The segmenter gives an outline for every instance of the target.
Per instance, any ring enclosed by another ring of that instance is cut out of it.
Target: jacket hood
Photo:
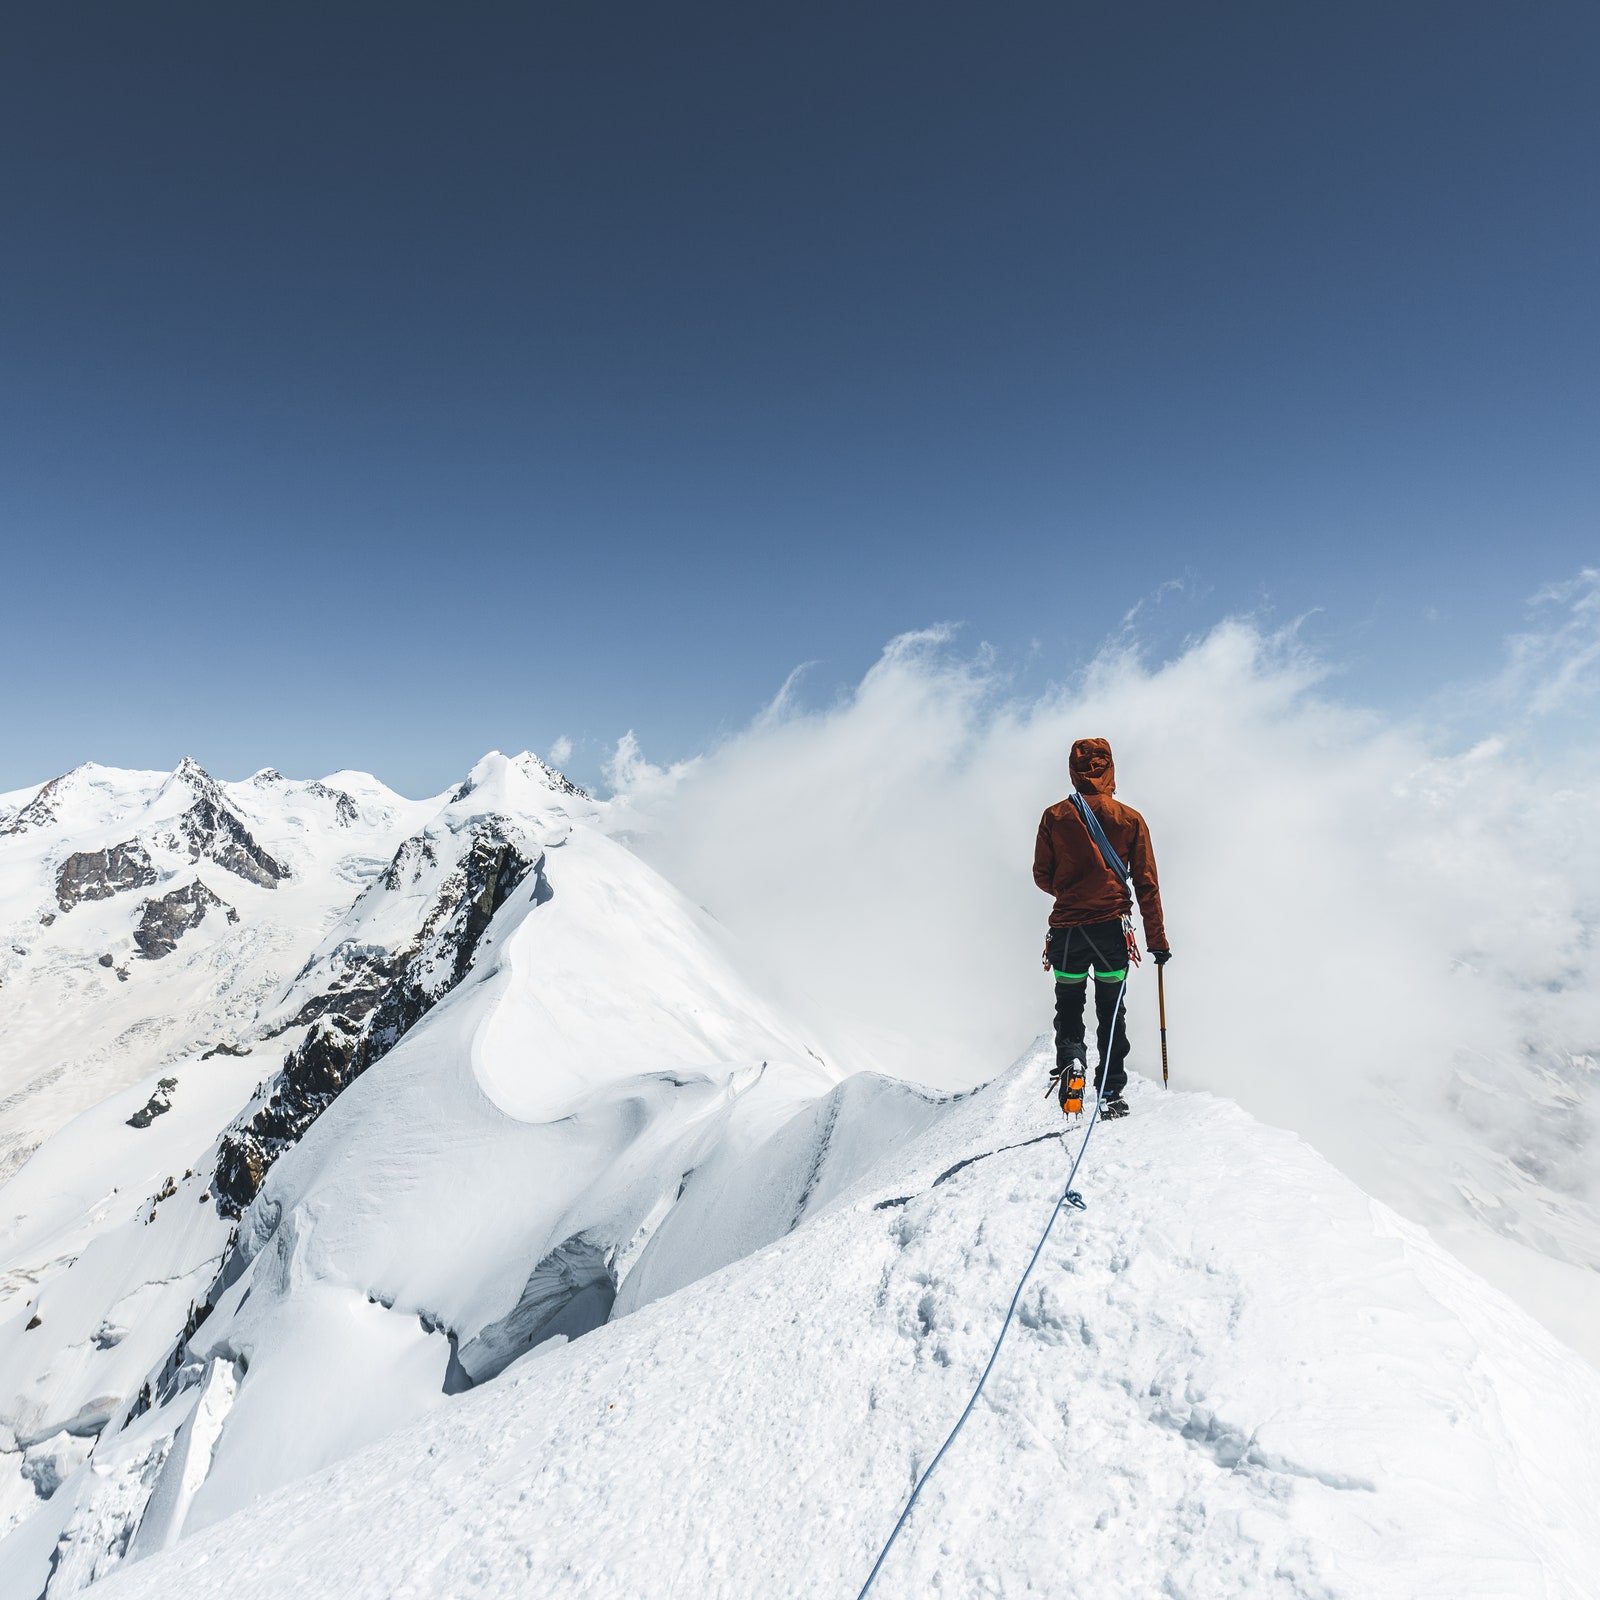
[[[1072,746],[1069,766],[1073,787],[1081,793],[1109,796],[1115,793],[1114,763],[1109,742],[1102,738],[1087,738],[1076,741]]]

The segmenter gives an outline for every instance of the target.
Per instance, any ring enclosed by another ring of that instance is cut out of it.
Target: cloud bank
[[[1599,1069],[1600,781],[1592,748],[1535,758],[1525,729],[1545,709],[1574,702],[1600,653],[1596,574],[1540,598],[1560,611],[1547,633],[1520,635],[1480,699],[1504,710],[1506,731],[1452,751],[1437,731],[1339,702],[1326,669],[1294,639],[1233,620],[1156,666],[1123,641],[1072,682],[1020,700],[986,651],[962,652],[946,629],[899,637],[851,694],[822,710],[801,707],[792,681],[752,725],[697,760],[664,771],[625,737],[611,763],[616,822],[642,853],[752,946],[791,1005],[817,1018],[840,1060],[945,1086],[989,1078],[1050,1023],[1051,991],[1038,960],[1049,903],[1030,881],[1038,815],[1067,791],[1066,753],[1076,736],[1107,736],[1116,752],[1120,796],[1151,823],[1174,954],[1167,978],[1174,1085],[1218,1091],[1308,1138],[1368,1189],[1428,1225],[1577,1344],[1600,1345],[1575,1327],[1578,1307],[1600,1327]],[[1153,968],[1145,965],[1130,996],[1133,1067],[1159,1079]]]

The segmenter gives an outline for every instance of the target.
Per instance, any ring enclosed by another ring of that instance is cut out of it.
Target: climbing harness
[[[1024,1289],[1063,1207],[1069,1205],[1081,1211],[1087,1209],[1086,1202],[1073,1186],[1099,1115],[1108,1060],[1102,1064],[1093,1106],[1080,1147],[1067,1178],[1065,1186],[1053,1209],[1031,1257],[1017,1285],[989,1359],[966,1405],[949,1434],[928,1466],[917,1479],[907,1502],[858,1594],[857,1600],[865,1600],[889,1553],[910,1516],[924,1486],[962,1429],[975,1406],[994,1367]],[[1118,993],[1118,1013],[1126,985],[1125,972]],[[1115,1034],[1115,1013],[1108,1045]]]

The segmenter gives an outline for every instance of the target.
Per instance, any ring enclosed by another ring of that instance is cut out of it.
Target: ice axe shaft
[[[1167,1035],[1164,989],[1164,962],[1157,967],[1161,1051],[1164,1089],[1169,1086]]]

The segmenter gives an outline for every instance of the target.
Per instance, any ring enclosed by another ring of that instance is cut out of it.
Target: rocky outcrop
[[[121,891],[147,886],[157,881],[159,875],[145,847],[137,840],[131,840],[99,851],[75,853],[67,858],[58,870],[56,882],[56,898],[61,910],[68,911],[82,901],[108,898]]]
[[[171,1110],[171,1096],[178,1086],[178,1079],[171,1077],[164,1077],[159,1080],[157,1089],[151,1096],[145,1106],[136,1111],[126,1121],[128,1126],[140,1129],[148,1128],[155,1118]]]
[[[397,891],[409,882],[414,882],[423,868],[437,865],[438,857],[434,842],[427,834],[418,834],[404,841],[379,880],[380,887],[390,892]]]
[[[524,767],[538,772],[553,791],[585,800],[592,799],[587,791],[574,783],[556,768],[552,767],[530,752],[517,759]]]
[[[257,842],[236,812],[230,807],[214,779],[190,757],[184,757],[173,777],[187,786],[195,799],[178,819],[172,833],[160,841],[172,849],[186,853],[192,862],[204,857],[245,880],[265,888],[273,888],[292,873]]]
[[[318,780],[313,780],[305,785],[305,792],[330,802],[334,805],[336,823],[342,827],[353,826],[359,819],[359,810],[353,798],[347,793],[327,785]]]
[[[269,767],[261,770],[252,776],[251,783],[257,787],[265,789],[292,787],[332,804],[335,810],[335,820],[340,827],[354,826],[360,817],[359,808],[351,795],[317,780],[292,785],[279,771]]]
[[[210,795],[201,794],[179,819],[176,828],[176,848],[186,848],[191,861],[205,857],[245,880],[265,888],[276,888],[277,884],[290,876],[289,870],[259,845],[239,818],[228,808]]]
[[[61,791],[73,774],[69,772],[46,782],[33,798],[0,827],[0,836],[24,832],[31,828],[48,826],[58,819],[57,806]]]
[[[348,952],[339,971],[322,992],[307,1000],[288,1026],[311,1024],[310,1030],[265,1090],[254,1112],[224,1133],[217,1158],[215,1189],[220,1209],[237,1217],[257,1194],[272,1164],[294,1143],[348,1084],[386,1054],[412,1026],[466,975],[478,942],[496,912],[531,871],[539,875],[535,894],[547,900],[540,859],[530,859],[510,828],[496,817],[478,819],[454,869],[445,877],[413,942],[395,951],[370,946]],[[422,862],[437,864],[436,846],[426,838],[407,840],[381,882],[395,888]]]
[[[141,920],[132,937],[147,960],[161,959],[173,951],[184,932],[199,926],[212,908],[223,910],[230,922],[237,923],[238,912],[197,879],[158,899],[148,900],[143,904]]]

